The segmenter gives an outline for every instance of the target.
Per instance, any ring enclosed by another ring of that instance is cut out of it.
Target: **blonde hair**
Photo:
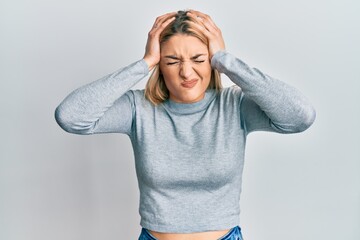
[[[188,21],[195,22],[192,18],[186,15],[187,11],[178,11],[175,20],[164,29],[160,35],[160,44],[166,41],[170,38],[176,34],[181,34],[193,36],[197,38],[201,41],[208,46],[208,41],[205,35],[198,30],[194,28],[192,28]],[[159,64],[154,67],[153,71],[148,80],[145,89],[145,97],[151,102],[155,105],[157,105],[169,98],[169,91],[166,86],[163,76],[160,71]],[[220,73],[215,69],[211,69],[211,77],[209,85],[207,89],[216,89],[216,91],[220,91],[222,88]]]

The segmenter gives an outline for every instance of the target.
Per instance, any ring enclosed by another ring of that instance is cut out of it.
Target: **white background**
[[[227,50],[250,65],[299,89],[310,99],[317,111],[316,121],[308,130],[300,134],[286,135],[262,132],[251,133],[248,138],[241,201],[241,226],[245,240],[275,239],[280,240],[328,239],[360,240],[360,201],[359,82],[360,4],[354,0],[310,0],[296,1],[274,0],[234,1],[225,0],[111,1],[90,0],[34,1],[14,0],[0,2],[0,137],[0,240],[48,240],[137,239],[140,233],[138,206],[139,196],[131,143],[126,135],[110,134],[83,136],[66,133],[55,122],[54,109],[74,89],[110,73],[143,57],[147,35],[156,17],[167,12],[191,8],[208,13],[222,30]],[[144,88],[146,78],[133,88]],[[224,86],[230,85],[231,81],[224,76]]]

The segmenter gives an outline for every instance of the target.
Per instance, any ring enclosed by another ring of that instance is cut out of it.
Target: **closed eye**
[[[171,62],[167,63],[167,65],[173,65],[179,63],[177,62]]]

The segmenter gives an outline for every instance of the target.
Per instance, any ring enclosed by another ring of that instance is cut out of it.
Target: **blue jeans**
[[[241,228],[239,226],[235,226],[237,227],[232,228],[227,234],[217,240],[243,240],[241,232]],[[138,239],[139,240],[159,240],[156,238],[152,235],[150,233],[147,229],[143,228],[142,227],[141,233]]]

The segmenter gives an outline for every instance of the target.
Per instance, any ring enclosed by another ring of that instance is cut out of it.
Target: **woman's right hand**
[[[155,22],[152,28],[148,34],[148,37],[146,46],[145,50],[145,54],[143,58],[149,66],[149,70],[151,70],[159,63],[160,59],[160,45],[159,38],[161,33],[167,25],[175,19],[176,12],[172,12],[163,15],[156,18]]]

